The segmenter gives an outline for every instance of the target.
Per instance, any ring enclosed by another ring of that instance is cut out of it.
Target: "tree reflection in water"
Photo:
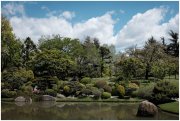
[[[169,119],[173,120],[174,119],[179,119],[178,115],[175,115],[159,111],[159,114],[155,117],[150,118],[136,117],[137,110],[138,106],[138,103],[94,103],[72,102],[74,103],[69,102],[65,103],[66,102],[54,102],[48,101],[46,102],[38,102],[30,104],[25,103],[21,102],[15,103],[6,103],[2,102],[1,109],[1,113],[2,119],[7,119],[12,120],[16,119],[17,120],[23,119],[30,120],[35,120],[33,119],[40,120],[61,120],[69,120],[73,119],[76,120],[80,120],[84,119],[88,120],[113,120],[130,120],[137,119],[135,120],[154,119],[163,119],[161,120]]]

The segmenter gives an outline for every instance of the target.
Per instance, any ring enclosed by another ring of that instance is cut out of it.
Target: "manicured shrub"
[[[121,85],[120,84],[117,88],[118,94],[120,98],[123,98],[125,94],[125,88]]]
[[[91,78],[87,77],[85,77],[81,79],[80,82],[80,83],[85,84],[89,84],[91,82]]]
[[[70,87],[66,85],[67,86],[64,86],[63,90],[66,95],[69,95],[70,93]]]
[[[101,99],[107,99],[111,97],[111,93],[105,92],[103,92],[101,97],[103,98]]]
[[[46,95],[50,95],[56,97],[57,93],[57,92],[52,89],[46,89],[45,92]]]
[[[17,96],[17,92],[15,91],[10,91],[7,89],[3,89],[1,92],[1,97],[4,98],[12,98],[16,96]]]
[[[108,85],[105,85],[103,88],[105,92],[107,92],[111,93],[112,92],[112,88]]]
[[[179,94],[178,81],[176,85],[175,82],[167,81],[163,81],[163,80],[159,82],[158,81],[153,90],[153,92],[151,100],[153,102],[156,104],[164,103],[169,102],[173,101],[170,99],[174,98],[178,98],[179,96]]]
[[[103,88],[106,84],[107,86],[107,82],[102,80],[100,80],[96,82],[95,85],[96,87],[101,88]]]
[[[33,92],[33,87],[29,85],[30,86],[26,86],[24,84],[21,88],[22,92],[26,95],[28,96],[32,96]]]
[[[22,68],[18,70],[14,72],[13,71],[13,75],[16,77],[19,77],[24,78],[26,82],[28,81],[32,81],[34,79],[34,75],[32,70],[27,70],[24,68]]]

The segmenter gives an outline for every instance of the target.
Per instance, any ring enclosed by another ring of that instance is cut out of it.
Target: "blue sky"
[[[89,34],[90,36],[99,38],[103,44],[115,44],[117,49],[120,50],[132,45],[142,45],[149,35],[157,34],[158,29],[164,31],[159,33],[158,32],[159,36],[155,35],[153,36],[157,37],[163,36],[167,37],[167,29],[172,29],[177,32],[179,32],[179,16],[179,5],[178,1],[147,1],[149,2],[141,1],[136,2],[128,1],[127,2],[121,1],[113,1],[99,2],[95,1],[87,2],[80,1],[66,2],[61,1],[49,2],[48,1],[44,2],[43,1],[39,2],[35,1],[36,2],[2,2],[2,11],[10,20],[16,35],[21,38],[25,38],[25,36],[31,36],[37,42],[38,38],[42,35],[46,35],[49,31],[50,33],[55,30],[48,29],[52,27],[45,25],[50,21],[49,25],[56,27],[62,27],[62,30],[58,28],[57,32],[53,33],[82,39]],[[144,25],[148,25],[148,24],[153,26],[148,26],[144,37],[139,37],[141,32],[139,29],[143,29]],[[29,23],[35,24],[26,29],[25,25]],[[36,26],[40,26],[37,31]],[[18,24],[18,22],[22,23],[23,25]],[[138,25],[138,23],[140,27],[132,25]],[[71,35],[68,31],[73,33]],[[38,31],[42,31],[38,34]],[[132,33],[128,33],[129,30]],[[106,36],[107,40],[104,40]],[[127,40],[125,39],[128,35]]]

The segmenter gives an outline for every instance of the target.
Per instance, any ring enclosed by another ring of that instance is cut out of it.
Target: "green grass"
[[[173,113],[179,113],[179,102],[170,102],[172,103],[167,103],[158,105],[162,110]]]

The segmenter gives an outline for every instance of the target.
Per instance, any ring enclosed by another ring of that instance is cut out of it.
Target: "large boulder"
[[[26,98],[22,96],[20,96],[16,98],[15,101],[16,102],[30,102],[31,104],[32,100],[30,97],[26,97]]]
[[[148,101],[142,101],[139,106],[138,109],[137,116],[155,116],[158,112],[158,108],[152,103]]]
[[[43,95],[41,99],[43,100],[41,101],[55,101],[55,97],[48,95]]]
[[[20,96],[16,98],[15,101],[16,102],[25,102],[26,100],[27,99],[22,96]]]

